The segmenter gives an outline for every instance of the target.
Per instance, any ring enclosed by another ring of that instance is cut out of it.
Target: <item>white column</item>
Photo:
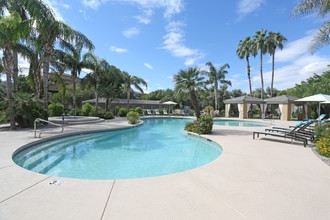
[[[282,121],[283,117],[283,104],[279,104],[279,109],[281,114],[281,118],[280,118]]]
[[[230,110],[231,104],[227,104],[228,108],[227,109],[227,113],[228,117],[230,117],[229,112],[230,114]]]
[[[248,113],[250,109],[251,105],[252,104],[247,104],[247,119],[248,117]]]
[[[267,104],[260,104],[260,107],[262,115],[262,119],[266,118],[265,117],[265,113],[267,108]]]
[[[304,104],[305,116],[305,120],[308,120],[308,104]]]
[[[241,104],[237,104],[238,106],[239,115],[240,115],[241,109]]]

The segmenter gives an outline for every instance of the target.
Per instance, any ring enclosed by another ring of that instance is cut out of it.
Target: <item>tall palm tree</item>
[[[305,15],[311,14],[317,12],[317,16],[323,17],[329,13],[330,9],[330,4],[329,0],[302,0],[294,9],[291,14],[292,15],[296,16]],[[324,22],[318,33],[315,35],[310,46],[309,45],[309,50],[310,52],[314,52],[319,49],[330,44],[330,22],[328,21]]]
[[[84,53],[83,59],[86,64],[86,67],[91,70],[93,71],[93,75],[95,80],[95,94],[96,102],[95,111],[99,110],[98,109],[99,90],[100,78],[100,74],[107,68],[109,68],[109,65],[107,61],[103,59],[101,59],[97,56],[90,52],[89,52],[85,54]]]
[[[47,19],[49,20],[37,22],[37,30],[39,34],[39,38],[42,43],[43,47],[43,69],[44,91],[44,105],[45,109],[48,109],[48,78],[50,66],[50,59],[54,52],[54,45],[56,41],[61,44],[64,42],[89,42],[87,37],[81,33],[73,29],[66,24],[62,22],[57,21],[54,19]]]
[[[231,81],[229,80],[225,80],[225,74],[229,73],[228,72],[228,71],[224,69],[229,68],[230,68],[229,64],[227,64],[227,63],[221,66],[218,71],[216,69],[212,63],[211,62],[207,62],[206,65],[209,66],[209,71],[203,71],[202,74],[208,75],[209,79],[207,82],[207,84],[213,84],[214,89],[215,103],[215,110],[218,110],[218,82],[222,83],[223,84],[227,84],[231,86]]]
[[[83,47],[84,43],[82,42],[76,42],[75,45],[63,41],[61,45],[63,49],[67,51],[68,52],[66,52],[59,50],[56,51],[56,56],[66,67],[66,68],[71,70],[71,82],[73,86],[73,108],[76,109],[76,86],[77,76],[80,75],[81,69],[87,67],[87,63],[82,60],[81,52],[82,52]],[[94,45],[89,41],[88,42],[84,42],[88,45],[88,50],[94,49]]]
[[[15,114],[13,104],[13,93],[12,78],[14,74],[13,71],[15,65],[14,64],[15,59],[14,58],[14,51],[25,51],[26,47],[20,43],[20,38],[28,34],[32,24],[31,20],[22,21],[18,13],[14,13],[9,16],[5,17],[1,17],[0,22],[0,46],[3,50],[3,66],[6,76],[7,92],[8,104],[10,115],[10,127],[13,131],[15,128]]]
[[[254,42],[256,50],[260,50],[260,68],[261,86],[261,97],[263,100],[264,96],[264,90],[263,73],[263,65],[262,61],[263,55],[264,54],[267,52],[267,48],[265,44],[266,38],[267,30],[264,31],[262,28],[259,32],[258,30],[254,36]]]
[[[250,69],[250,65],[249,58],[252,52],[253,53],[254,51],[252,45],[253,47],[253,43],[250,38],[251,37],[247,37],[244,41],[240,40],[236,53],[240,59],[244,59],[245,58],[247,62],[247,73],[249,82],[250,96],[252,96],[252,87],[251,82]]]
[[[193,68],[191,67],[187,70],[180,70],[178,74],[174,75],[175,90],[177,94],[188,90],[193,107],[197,118],[200,118],[200,114],[197,96],[195,91],[200,89],[204,83],[203,81],[204,77],[200,77],[200,72],[197,68],[197,67]]]
[[[132,86],[133,86],[137,89],[142,93],[143,93],[143,89],[140,87],[140,83],[141,84],[147,87],[147,82],[143,79],[136,76],[133,76],[124,71],[123,73],[124,89],[126,91],[127,95],[127,110],[129,110],[130,93],[133,91]]]
[[[275,56],[275,52],[277,47],[281,49],[282,51],[284,42],[288,40],[280,33],[278,31],[277,33],[271,32],[270,31],[266,39],[267,50],[271,56],[272,58],[272,75],[270,97],[273,97],[273,92],[274,74]]]

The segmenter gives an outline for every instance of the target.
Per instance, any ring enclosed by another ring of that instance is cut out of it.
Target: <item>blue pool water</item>
[[[262,127],[269,126],[268,124],[260,122],[250,122],[246,121],[232,120],[221,119],[219,120],[214,120],[214,125],[231,126],[248,127]]]
[[[222,148],[218,145],[205,139],[189,135],[183,130],[185,123],[190,120],[182,119],[164,119],[145,119],[143,125],[138,127],[129,129],[73,136],[53,140],[41,143],[28,148],[14,155],[13,160],[20,166],[26,169],[36,172],[54,176],[84,179],[124,179],[148,177],[164,175],[180,172],[196,168],[204,165],[216,159],[222,152]]]

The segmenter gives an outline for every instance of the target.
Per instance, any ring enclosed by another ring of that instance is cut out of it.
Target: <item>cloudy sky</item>
[[[246,61],[238,59],[236,52],[238,42],[249,36],[253,37],[256,31],[263,29],[274,32],[279,32],[288,39],[283,50],[276,52],[275,75],[275,89],[285,89],[291,87],[316,73],[321,73],[327,70],[327,66],[330,62],[329,46],[320,50],[313,54],[308,53],[308,45],[324,19],[312,15],[304,17],[289,17],[298,0],[235,0],[231,1],[213,0],[198,1],[176,0],[45,0],[55,11],[57,18],[65,22],[91,39],[96,48],[95,53],[120,69],[134,75],[144,78],[148,83],[148,92],[158,89],[173,88],[173,76],[181,69],[197,66],[205,69],[205,63],[209,61],[218,66],[228,63],[230,67],[227,77],[233,84],[232,89],[241,89],[246,92],[248,91],[248,81],[246,71]],[[259,55],[255,58],[251,57],[252,82],[253,89],[260,87],[260,68]],[[264,77],[265,87],[270,86],[271,72],[271,59],[269,55],[264,55]]]

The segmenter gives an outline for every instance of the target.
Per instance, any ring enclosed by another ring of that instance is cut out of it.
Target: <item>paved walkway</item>
[[[265,130],[263,128],[215,126],[212,134],[204,136],[219,143],[223,148],[223,153],[218,159],[204,166],[185,172],[158,177],[122,180],[84,180],[54,177],[31,172],[16,165],[11,158],[14,151],[24,144],[35,141],[32,130],[26,129],[15,131],[0,131],[0,219],[16,220],[73,219],[126,219],[251,219],[255,220],[290,219],[307,220],[311,219],[326,220],[330,219],[330,167],[323,163],[313,152],[310,147],[304,148],[301,143],[294,143],[278,138],[262,137],[253,141],[252,130]],[[65,128],[65,133],[81,131],[87,129],[101,129],[120,128],[129,126],[125,119],[117,119],[97,124],[70,126]],[[64,181],[63,185],[48,185],[53,180]],[[285,126],[294,124],[277,121],[276,125]],[[42,138],[46,138],[56,134],[42,134]]]

